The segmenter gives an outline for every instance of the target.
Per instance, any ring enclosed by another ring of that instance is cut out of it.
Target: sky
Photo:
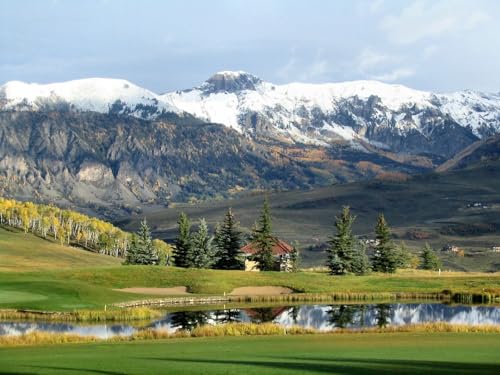
[[[207,0],[0,0],[0,85],[11,80],[45,83],[92,77],[122,78],[159,93],[197,86],[218,70],[244,70],[272,83],[306,82],[317,83],[369,79],[402,84],[418,89],[442,92],[466,89],[500,93],[500,1],[493,0]]]

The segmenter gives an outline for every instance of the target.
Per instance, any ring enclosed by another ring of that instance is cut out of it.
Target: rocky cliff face
[[[0,195],[61,204],[113,214],[118,210],[136,210],[147,204],[168,204],[173,201],[229,196],[240,192],[264,189],[286,189],[303,188],[376,176],[388,170],[410,173],[426,168],[418,163],[403,162],[373,153],[360,152],[341,145],[330,148],[316,146],[302,147],[249,139],[223,126],[215,124],[186,124],[184,118],[173,118],[169,121],[148,121],[126,116],[105,115],[93,112],[48,112],[9,111],[0,113]]]

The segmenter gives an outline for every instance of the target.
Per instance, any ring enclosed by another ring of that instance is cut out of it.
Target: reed
[[[147,340],[159,340],[175,338],[183,338],[249,336],[309,335],[315,334],[328,335],[396,333],[479,333],[500,334],[500,326],[490,325],[483,325],[473,326],[440,322],[435,322],[411,325],[380,327],[372,327],[357,329],[337,329],[330,331],[320,331],[315,329],[295,326],[291,327],[285,327],[272,323],[257,324],[253,323],[232,323],[217,326],[209,325],[200,326],[190,331],[183,330],[175,332],[170,332],[163,330],[144,329],[130,336],[116,336],[107,340],[90,336],[81,336],[65,334],[34,332],[18,336],[0,336],[0,346],[32,345],[78,343],[104,341],[117,342]]]
[[[371,301],[394,300],[443,300],[448,299],[448,297],[438,292],[434,293],[418,293],[408,292],[402,293],[382,292],[374,293],[352,292],[335,292],[333,293],[302,293],[266,296],[231,296],[227,299],[231,302],[321,302],[344,301]]]
[[[191,332],[191,337],[202,337],[225,336],[245,336],[268,335],[304,334],[311,334],[316,333],[315,329],[296,326],[288,328],[272,323],[264,323],[260,324],[250,323],[229,323],[231,324],[219,325],[205,325],[194,328]]]
[[[6,310],[0,310],[0,319],[25,320],[65,321],[92,322],[117,321],[126,321],[147,320],[156,318],[162,315],[160,311],[145,307],[139,307],[135,308],[118,309],[104,310],[79,310],[72,312],[50,312],[30,310],[16,310],[12,309]]]
[[[412,333],[410,332],[419,333],[491,333],[500,334],[500,326],[494,325],[476,325],[476,326],[461,324],[455,324],[443,322],[432,322],[430,323],[423,323],[399,326],[375,327],[369,327],[355,330],[349,329],[338,329],[329,333],[347,334],[358,333],[392,333],[405,332]]]
[[[387,301],[407,300],[456,302],[469,304],[488,303],[492,303],[500,300],[500,291],[494,290],[473,293],[469,292],[453,292],[450,290],[444,290],[440,292],[347,292],[311,293],[296,293],[276,295],[230,296],[210,296],[200,297],[196,296],[188,297],[174,297],[159,299],[152,299],[126,302],[115,304],[115,306],[124,308],[128,307],[147,306],[167,307],[172,306],[192,306],[213,305],[227,303],[275,303],[284,302],[288,303],[305,302],[337,302],[344,301],[348,302]]]
[[[486,291],[479,293],[461,292],[457,292],[453,293],[451,298],[453,302],[470,304],[491,303],[500,300],[500,292],[491,290],[492,291]]]
[[[54,344],[80,343],[84,343],[100,341],[99,338],[91,336],[82,336],[70,334],[51,333],[43,332],[31,332],[31,333],[15,336],[0,336],[0,346],[8,346],[31,345]]]

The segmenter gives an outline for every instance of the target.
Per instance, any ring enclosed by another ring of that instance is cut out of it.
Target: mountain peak
[[[220,71],[211,76],[202,86],[202,89],[207,93],[230,92],[236,92],[246,90],[256,90],[256,88],[262,81],[261,79],[249,73],[242,71]]]

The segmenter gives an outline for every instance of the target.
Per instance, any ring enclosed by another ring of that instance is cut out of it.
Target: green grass
[[[325,273],[311,272],[288,273],[203,270],[140,266],[120,266],[114,267],[85,268],[68,270],[56,270],[20,273],[5,272],[0,274],[0,295],[4,296],[0,301],[0,308],[22,308],[64,311],[78,309],[96,309],[115,302],[140,299],[146,296],[115,291],[112,289],[128,287],[163,287],[186,286],[193,293],[204,295],[216,294],[220,295],[241,286],[284,286],[299,292],[314,293],[374,293],[397,292],[440,292],[444,290],[475,292],[489,290],[498,292],[500,288],[500,274],[443,273],[439,278],[436,272],[417,271],[411,272],[402,272],[395,275],[381,275],[334,277]],[[35,299],[33,295],[47,297],[44,299]]]
[[[365,333],[361,334],[255,337],[190,338],[118,343],[73,344],[29,347],[3,348],[0,352],[0,374],[163,374],[326,374],[383,374],[387,373],[408,374],[497,374],[500,369],[500,334],[453,333]]]
[[[7,230],[0,227],[0,272],[19,272],[43,270],[50,269],[58,269],[80,267],[93,267],[117,265],[121,263],[120,259],[94,253],[73,247],[63,246],[57,243],[15,230]]]
[[[186,286],[190,292],[200,295],[220,295],[231,292],[234,288],[248,286],[284,286],[303,293],[393,293],[398,292],[421,293],[433,293],[445,290],[472,292],[492,291],[498,293],[500,289],[500,274],[444,273],[439,277],[436,272],[424,271],[407,271],[392,275],[381,275],[334,277],[322,272],[300,272],[296,273],[227,271],[188,269],[154,266],[120,266],[120,260],[68,247],[64,247],[28,234],[7,231],[0,228],[0,308],[36,309],[43,310],[66,311],[89,309],[100,309],[113,303],[147,298],[149,296],[121,292],[113,290],[128,287],[167,287]]]

